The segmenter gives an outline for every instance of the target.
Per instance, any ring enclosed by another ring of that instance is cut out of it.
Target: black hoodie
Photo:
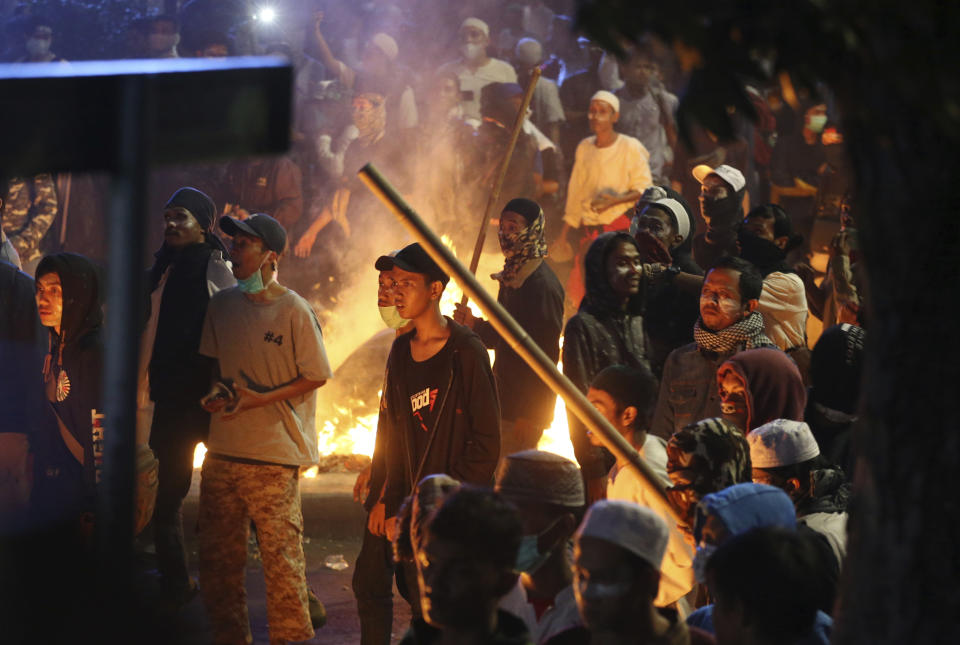
[[[745,188],[738,191],[732,192],[725,198],[717,200],[701,198],[701,210],[708,225],[705,233],[695,236],[693,243],[693,255],[696,262],[706,273],[724,256],[729,255],[734,256],[739,255],[737,244],[737,236],[744,218],[743,203]]]
[[[58,273],[62,287],[63,305],[60,335],[49,327],[48,366],[45,371],[47,397],[65,427],[83,450],[83,465],[79,463],[70,452],[55,423],[37,448],[41,476],[58,492],[57,505],[61,509],[92,510],[96,483],[100,476],[103,460],[103,401],[102,397],[103,351],[101,336],[102,317],[100,280],[97,267],[85,257],[70,252],[46,256],[37,267],[37,278],[50,273]]]
[[[589,248],[585,258],[585,278],[586,294],[580,304],[579,312],[566,323],[562,352],[563,372],[582,392],[586,393],[594,377],[606,367],[617,364],[635,367],[641,364],[648,366],[646,342],[642,315],[642,294],[631,297],[625,310],[621,308],[620,298],[610,285],[607,275],[607,259],[617,243],[627,241],[636,244],[634,239],[626,233],[606,232],[597,237]],[[585,428],[574,415],[568,413],[568,426],[576,455],[586,478],[593,478],[604,474],[609,467],[604,462],[601,451],[590,445]]]

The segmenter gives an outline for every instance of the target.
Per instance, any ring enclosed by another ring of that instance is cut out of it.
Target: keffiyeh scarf
[[[703,327],[701,319],[696,322],[694,328],[694,339],[700,349],[715,352],[719,354],[732,353],[745,349],[774,346],[773,342],[764,334],[764,321],[761,312],[754,311],[738,322],[717,332],[711,331]]]

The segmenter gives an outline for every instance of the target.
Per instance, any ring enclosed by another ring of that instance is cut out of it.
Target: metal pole
[[[551,389],[563,399],[566,405],[602,442],[617,458],[625,460],[641,477],[650,490],[658,496],[677,522],[682,522],[681,516],[667,498],[664,485],[637,452],[593,406],[576,386],[558,370],[554,363],[500,304],[485,291],[468,269],[464,267],[429,227],[372,164],[366,164],[357,175],[383,203],[388,206],[442,269],[454,278],[468,297],[476,303],[496,330]]]
[[[120,642],[130,634],[126,630],[132,617],[133,561],[133,511],[135,484],[135,436],[137,371],[143,298],[144,212],[153,125],[153,103],[150,99],[151,77],[131,75],[121,84],[118,163],[112,178],[108,228],[109,254],[106,300],[109,304],[106,321],[104,393],[105,419],[103,480],[100,484],[97,519],[99,588],[105,614],[99,621],[105,642]]]
[[[494,210],[500,197],[504,180],[526,116],[526,112],[532,99],[535,88],[542,72],[539,66],[534,68],[511,132],[511,137],[488,200],[478,236],[470,263],[470,273],[475,275],[477,270],[485,241],[488,226]],[[466,306],[468,298],[465,292],[460,304]]]

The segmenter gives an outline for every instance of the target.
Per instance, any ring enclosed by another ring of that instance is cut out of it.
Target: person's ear
[[[673,237],[673,242],[672,247],[674,248],[681,245],[684,241],[683,235],[677,234]]]
[[[439,300],[441,297],[445,287],[443,283],[438,280],[434,280],[429,284],[430,298],[433,300]]]
[[[758,308],[759,304],[759,299],[752,299],[747,301],[744,305],[744,309],[745,315],[754,312]]]
[[[784,487],[789,496],[794,499],[799,496],[802,492],[802,487],[799,479],[795,477],[789,479],[785,482]]]
[[[611,117],[611,123],[614,124],[618,122],[619,118],[619,112],[613,112],[612,116]]]
[[[785,249],[789,240],[788,236],[781,236],[783,237],[778,237],[774,239],[774,244],[781,249]]]
[[[638,414],[638,409],[634,406],[627,406],[622,412],[620,416],[620,421],[622,426],[627,427],[631,426],[636,419]]]

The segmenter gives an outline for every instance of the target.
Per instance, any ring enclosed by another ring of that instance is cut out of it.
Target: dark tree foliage
[[[960,217],[957,212],[957,178],[960,174],[960,77],[954,68],[960,57],[960,3],[923,0],[907,3],[878,0],[796,0],[791,2],[712,0],[580,0],[578,22],[588,35],[609,47],[651,31],[673,47],[690,79],[681,101],[679,122],[683,128],[696,121],[723,137],[733,132],[728,107],[750,114],[742,88],[745,81],[767,82],[785,73],[795,87],[823,82],[836,98],[857,182],[856,214],[870,283],[867,361],[861,419],[855,439],[861,458],[856,471],[857,502],[851,510],[850,539],[835,637],[836,643],[960,643],[960,519],[954,479],[960,468],[960,436],[956,403],[960,354],[956,315],[960,308]],[[757,52],[772,57],[774,71],[769,78],[755,62]]]

